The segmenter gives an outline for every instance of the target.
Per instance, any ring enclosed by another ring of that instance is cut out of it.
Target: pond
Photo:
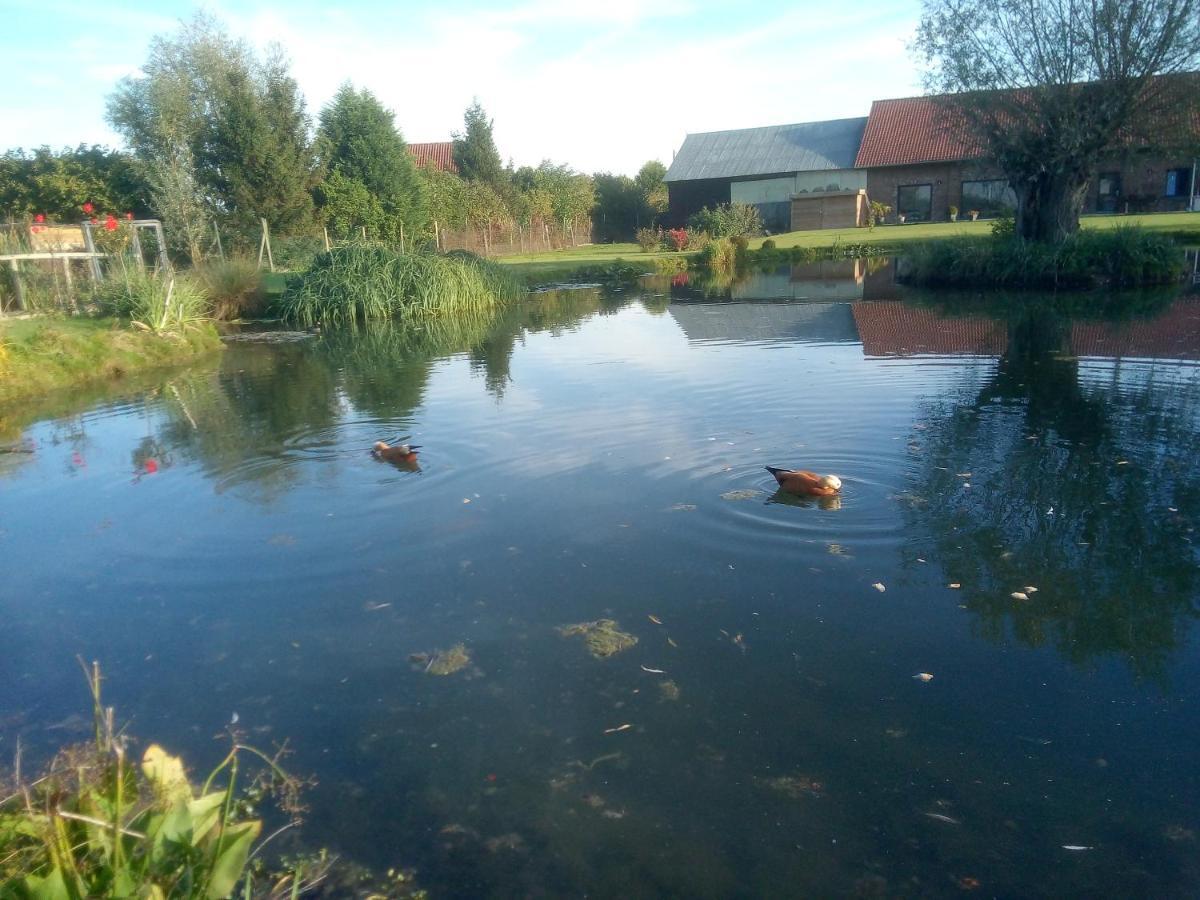
[[[862,263],[836,270],[796,268],[721,287],[677,277],[628,288],[546,292],[499,318],[414,332],[382,327],[286,342],[231,342],[222,359],[90,397],[52,398],[4,418],[2,440],[33,452],[0,454],[0,755],[11,760],[19,737],[30,759],[86,735],[87,695],[75,656],[103,662],[109,698],[134,734],[184,754],[195,771],[217,761],[231,720],[258,746],[290,742],[292,770],[314,777],[304,838],[370,867],[412,866],[434,896],[1027,896],[1195,896],[1200,887],[1200,657],[1195,640],[1200,579],[1194,535],[1200,502],[1200,297],[1151,295],[1104,300],[1110,319],[1086,318],[1052,297],[897,298],[885,270]],[[778,494],[765,464],[838,473],[845,487],[832,504]],[[601,659],[561,627],[606,619],[637,642]],[[379,438],[422,444],[418,465],[392,466],[367,453]],[[447,675],[432,655],[462,644],[470,662]]]

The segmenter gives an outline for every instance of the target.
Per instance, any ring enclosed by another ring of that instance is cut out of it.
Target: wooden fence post
[[[435,218],[433,222],[435,233],[435,248],[439,253],[442,250],[439,225],[438,222]]]
[[[323,227],[323,231],[325,251],[329,252],[331,248],[327,227]]]
[[[18,261],[14,259],[9,260],[11,269],[17,307],[19,311],[26,311],[23,287],[20,275]]]
[[[223,250],[221,238],[217,221],[214,219],[213,223],[214,235],[219,257],[223,263],[225,260],[225,256]]]
[[[90,253],[97,254],[90,221],[82,223],[86,250]],[[102,273],[98,257],[94,255],[90,261],[94,280],[99,281],[102,277]]]
[[[270,272],[274,273],[275,269],[271,247],[268,224],[266,218],[261,218],[262,234],[262,239],[260,245],[260,251],[258,263],[259,268],[261,268],[264,251],[268,261]]]

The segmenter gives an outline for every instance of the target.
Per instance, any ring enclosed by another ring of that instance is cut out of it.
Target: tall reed
[[[277,309],[282,317],[305,325],[362,322],[399,317],[432,317],[477,312],[494,308],[522,294],[518,281],[496,264],[467,254],[401,253],[379,245],[353,244],[319,254],[309,270],[291,282]]]

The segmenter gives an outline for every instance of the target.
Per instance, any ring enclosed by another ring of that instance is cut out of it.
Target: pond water
[[[231,718],[259,746],[289,740],[294,771],[314,776],[304,837],[372,867],[413,866],[434,896],[961,896],[1195,896],[1200,889],[1200,654],[1194,641],[1200,583],[1194,534],[1200,503],[1200,298],[1151,296],[1104,302],[1116,320],[1073,317],[1070,301],[1011,297],[895,300],[885,276],[865,265],[849,271],[783,270],[733,287],[654,279],[635,289],[546,292],[500,318],[415,334],[388,327],[286,343],[231,343],[221,360],[94,397],[53,398],[2,419],[3,439],[33,452],[0,454],[0,754],[10,759],[19,737],[31,757],[82,736],[88,698],[74,657],[103,661],[110,699],[135,735],[183,753],[196,770],[218,760]],[[845,482],[840,502],[819,504],[777,494],[766,464],[836,472]],[[603,660],[559,626],[609,618],[638,643]],[[368,456],[375,439],[421,443],[420,467],[399,468]],[[463,643],[471,662],[439,677],[424,656]]]

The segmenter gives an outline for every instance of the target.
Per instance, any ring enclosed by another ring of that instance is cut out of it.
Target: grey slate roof
[[[693,134],[688,135],[668,170],[667,182],[853,168],[867,121],[866,117]]]

